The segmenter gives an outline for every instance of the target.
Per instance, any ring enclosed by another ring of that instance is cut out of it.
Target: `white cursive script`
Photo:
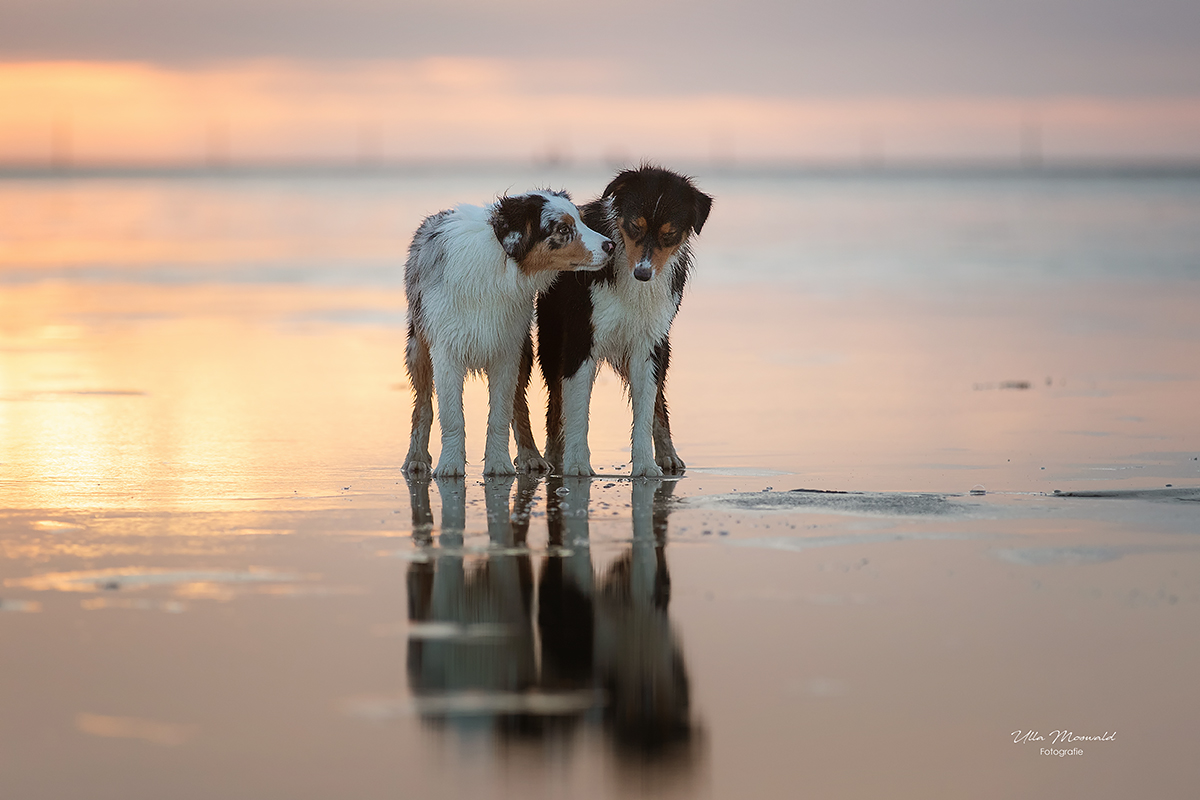
[[[1115,741],[1116,731],[1106,732],[1102,735],[1079,735],[1066,729],[1053,731],[1049,734],[1052,743],[1056,744],[1062,742],[1067,743],[1081,741]],[[1034,730],[1023,731],[1017,730],[1012,732],[1013,742],[1019,744],[1033,742],[1046,741],[1046,737]]]
[[[1116,735],[1116,731],[1108,732],[1098,736],[1078,735],[1071,731],[1061,730],[1051,731],[1051,735],[1053,743],[1065,742],[1067,743],[1079,741],[1113,741]]]

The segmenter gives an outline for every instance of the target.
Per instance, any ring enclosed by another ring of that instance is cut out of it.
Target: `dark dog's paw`
[[[417,478],[424,478],[429,477],[431,470],[431,459],[427,453],[422,459],[420,456],[413,456],[407,459],[402,467],[402,471],[409,476]]]
[[[549,461],[543,458],[536,450],[525,453],[519,453],[514,462],[517,471],[521,473],[542,474],[549,473],[551,469]]]
[[[564,454],[562,449],[554,450],[548,447],[545,453],[544,459],[548,464],[552,473],[556,473],[561,474],[564,463]]]
[[[664,474],[676,474],[684,472],[686,466],[682,459],[675,453],[658,455],[655,460],[657,465],[661,468]]]

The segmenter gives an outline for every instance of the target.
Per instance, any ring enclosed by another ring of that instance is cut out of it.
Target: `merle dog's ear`
[[[534,234],[539,228],[542,208],[544,201],[541,197],[527,195],[518,197],[502,197],[495,205],[491,220],[495,235],[508,256],[518,262],[525,258],[534,245]]]
[[[699,234],[709,215],[713,201],[712,197],[698,190],[693,187],[693,199],[695,218],[692,227],[695,233]]]

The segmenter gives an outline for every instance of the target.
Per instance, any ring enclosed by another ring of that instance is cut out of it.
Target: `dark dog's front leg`
[[[655,375],[657,387],[654,409],[653,434],[655,461],[665,474],[676,474],[684,471],[685,464],[675,450],[670,429],[668,409],[665,394],[666,375],[670,359],[670,340],[664,339],[655,349],[652,356],[655,364]]]
[[[669,420],[664,388],[661,384],[658,388],[655,403],[653,433],[655,456],[655,461],[663,470],[665,474],[676,474],[684,471],[686,465],[675,450],[669,425]]]
[[[662,469],[655,463],[652,445],[655,407],[654,361],[648,356],[630,364],[628,379],[633,418],[631,441],[631,476],[655,477],[663,474]]]

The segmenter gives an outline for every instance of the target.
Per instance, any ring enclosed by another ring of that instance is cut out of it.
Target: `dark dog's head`
[[[579,211],[565,192],[537,191],[513,197],[501,197],[493,207],[491,223],[497,239],[507,253],[526,274],[545,271],[593,271],[603,267],[616,247],[612,241],[583,224]]]
[[[658,275],[691,234],[700,232],[710,212],[713,199],[695,187],[689,178],[665,169],[646,165],[637,169],[622,171],[608,185],[603,196],[610,199],[623,240],[629,268],[638,280],[647,281]]]

